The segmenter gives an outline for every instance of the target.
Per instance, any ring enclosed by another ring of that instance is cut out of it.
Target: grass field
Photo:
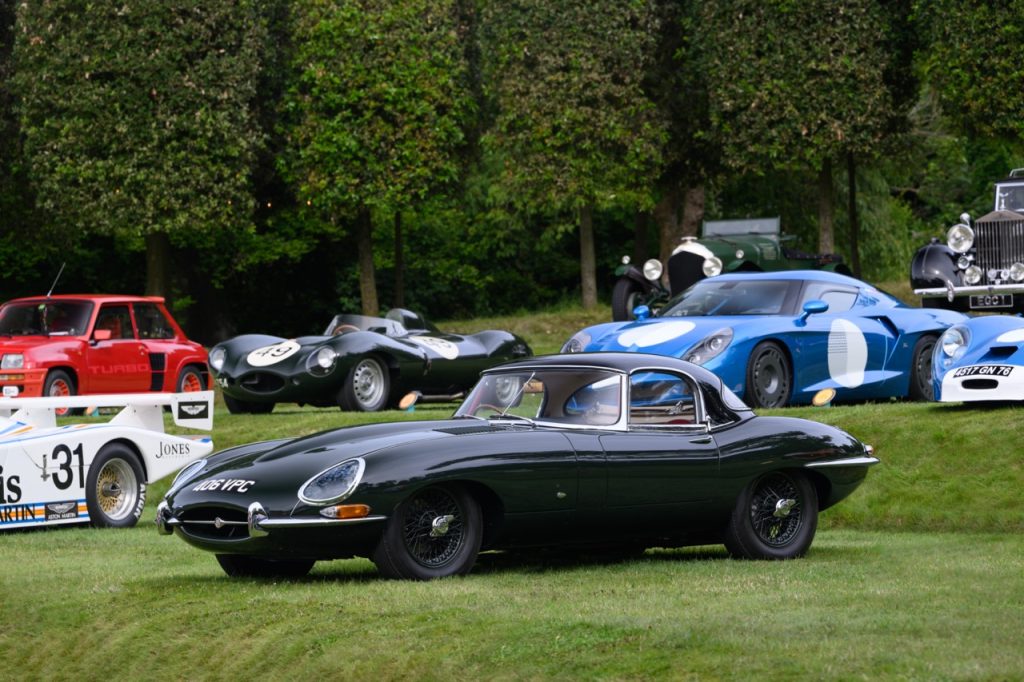
[[[983,409],[895,402],[775,411],[836,424],[875,446],[882,461],[853,496],[823,514],[816,541],[806,559],[780,563],[734,561],[719,546],[658,551],[625,561],[561,554],[485,554],[468,577],[421,584],[382,581],[367,560],[320,563],[306,580],[279,583],[226,579],[212,556],[154,532],[153,509],[169,482],[153,485],[142,524],[131,530],[66,529],[0,534],[0,679],[238,679],[354,678],[359,679],[752,679],[1024,679],[1024,474],[1022,408]],[[447,416],[452,405],[424,405],[411,413],[345,414],[338,411],[280,406],[270,416],[229,415],[218,407],[214,436],[217,447],[371,421]],[[586,323],[584,312],[562,311],[514,321],[537,349],[564,341],[565,326]]]

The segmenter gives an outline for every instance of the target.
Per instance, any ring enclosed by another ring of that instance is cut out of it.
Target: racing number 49
[[[64,444],[57,445],[51,454],[50,459],[56,462],[58,469],[53,475],[54,485],[61,490],[65,490],[73,485],[75,477],[75,469],[72,462],[77,458],[77,471],[79,487],[84,487],[85,482],[84,475],[84,466],[83,447],[80,442],[73,450]]]

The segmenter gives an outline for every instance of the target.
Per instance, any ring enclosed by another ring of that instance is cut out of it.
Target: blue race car
[[[1024,400],[1024,319],[1016,316],[993,315],[970,318],[950,328],[943,334],[935,348],[932,366],[934,398],[942,402],[955,402]]]
[[[703,366],[717,374],[730,389],[756,408],[811,403],[819,393],[824,399],[857,400],[908,396],[920,400],[933,399],[932,370],[933,347],[944,330],[968,318],[954,311],[913,308],[863,282],[847,276],[821,271],[778,272],[726,274],[702,280],[669,301],[656,317],[641,307],[636,321],[599,324],[578,332],[563,347],[563,352],[608,351],[642,352],[677,357]]]

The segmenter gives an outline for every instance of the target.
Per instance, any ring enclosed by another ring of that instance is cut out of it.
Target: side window
[[[562,410],[569,423],[580,423],[597,426],[609,426],[617,423],[621,414],[620,403],[621,380],[618,376],[606,377],[578,388],[565,401]]]
[[[631,428],[693,425],[699,423],[697,389],[692,380],[682,376],[661,372],[640,372],[630,376],[629,409],[629,423]]]
[[[95,327],[96,330],[107,330],[111,332],[111,339],[133,339],[134,337],[128,305],[106,305],[101,308]]]
[[[806,288],[801,303],[801,307],[807,302],[813,300],[822,300],[829,304],[828,313],[845,312],[853,307],[857,298],[857,290],[845,287],[838,287],[834,284],[815,282],[810,282]]]
[[[156,305],[149,303],[137,303],[133,306],[140,339],[171,339],[175,336],[172,326],[163,313]]]

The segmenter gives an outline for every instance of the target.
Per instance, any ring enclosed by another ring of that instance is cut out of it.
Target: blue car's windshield
[[[801,284],[795,280],[720,280],[711,278],[702,280],[671,300],[661,312],[660,317],[755,315],[778,315],[788,310],[795,291]]]

